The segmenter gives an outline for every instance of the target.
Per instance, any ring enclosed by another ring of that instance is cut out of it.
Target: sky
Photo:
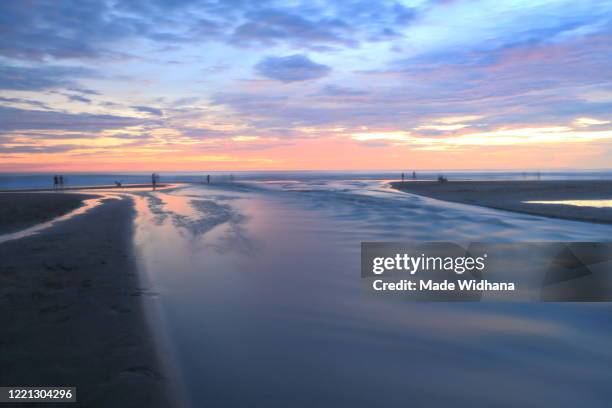
[[[91,1],[87,0],[0,1],[0,172],[58,171],[353,170],[612,169],[612,5],[611,1],[473,0],[356,1],[176,0]]]

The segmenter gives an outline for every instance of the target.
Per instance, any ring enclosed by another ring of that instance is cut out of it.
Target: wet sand
[[[167,394],[167,381],[162,374],[151,335],[147,326],[141,297],[148,291],[140,286],[132,246],[132,234],[134,210],[131,200],[108,200],[84,214],[57,224],[37,235],[0,244],[0,288],[2,332],[0,339],[0,385],[76,386],[79,406],[164,407],[171,406]]]
[[[91,198],[91,195],[77,194],[45,193],[36,194],[20,193],[0,193],[0,234],[16,231],[53,219],[69,212],[79,207],[84,199]]]
[[[443,183],[432,181],[402,182],[392,182],[391,187],[406,192],[451,202],[455,202],[535,215],[572,220],[605,223],[612,223],[612,208],[579,207],[571,205],[525,203],[524,201],[592,200],[599,200],[612,199],[612,181],[606,180],[537,181],[450,181]]]

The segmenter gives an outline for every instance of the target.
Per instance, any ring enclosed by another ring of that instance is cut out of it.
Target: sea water
[[[374,180],[389,179],[398,180],[401,176],[401,171],[248,171],[231,172],[227,171],[177,172],[163,172],[155,171],[162,176],[160,181],[165,183],[184,182],[193,182],[200,183],[205,181],[207,175],[211,176],[213,182],[225,182],[231,179],[238,181],[281,181],[304,180]],[[593,179],[612,179],[612,171],[551,171],[545,172],[523,171],[460,171],[430,170],[416,173],[418,180],[435,180],[440,175],[444,175],[452,180],[567,180]],[[127,172],[83,173],[63,173],[65,187],[105,185],[114,185],[115,181],[128,184],[151,183],[151,172]],[[0,173],[0,190],[7,189],[34,188],[53,188],[53,176],[58,173],[49,172],[47,173]],[[404,171],[407,180],[412,180],[412,171]]]
[[[285,178],[281,179],[195,184],[168,191],[140,192],[135,195],[137,211],[135,239],[140,262],[152,292],[167,343],[163,350],[174,364],[192,406],[338,407],[407,406],[449,407],[504,406],[605,407],[612,399],[611,304],[426,303],[402,301],[401,297],[367,296],[360,283],[360,241],[478,241],[501,242],[536,241],[610,241],[612,226],[557,220],[446,202],[394,191],[386,182],[362,178]]]

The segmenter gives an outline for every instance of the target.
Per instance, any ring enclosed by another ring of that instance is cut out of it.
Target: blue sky
[[[145,0],[141,1],[25,1],[0,3],[0,170],[83,169],[233,169],[466,168],[610,168],[612,134],[612,3],[608,1],[477,1],[448,0],[426,1],[247,1]]]

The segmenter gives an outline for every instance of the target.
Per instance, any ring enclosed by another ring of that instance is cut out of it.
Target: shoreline
[[[91,190],[117,190],[117,191],[133,189],[141,189],[145,188],[150,189],[154,188],[152,184],[126,184],[121,186],[111,185],[78,186],[57,188],[42,188],[8,189],[0,189],[0,193],[21,193],[44,192],[60,193],[66,191]],[[163,184],[157,184],[155,189],[164,188],[172,185],[164,182]]]
[[[83,206],[85,201],[96,196],[85,194],[60,194],[40,193],[35,196],[31,194],[23,192],[0,193],[0,235],[17,232],[52,220],[65,215]]]
[[[422,181],[390,182],[391,187],[399,191],[450,202],[473,205],[512,212],[565,220],[599,223],[612,224],[612,208],[583,207],[574,205],[529,203],[525,201],[597,200],[612,200],[612,180],[569,180],[565,181],[549,180],[482,181],[451,181],[440,183],[436,181]]]
[[[0,344],[2,348],[0,382],[5,385],[77,386],[77,401],[87,406],[165,407],[172,406],[169,397],[169,380],[165,378],[155,341],[148,323],[143,297],[148,295],[138,271],[133,241],[134,205],[131,198],[106,200],[100,205],[35,235],[0,244],[0,297],[3,301],[2,319],[5,323]]]

